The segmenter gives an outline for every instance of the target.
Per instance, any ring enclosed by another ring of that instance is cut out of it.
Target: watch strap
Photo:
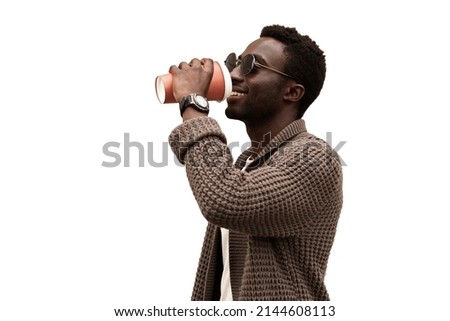
[[[200,95],[193,93],[195,94],[190,94],[182,98],[179,103],[181,117],[186,108],[190,106],[194,108],[199,111],[203,112],[207,114],[209,113],[209,104],[207,100],[207,99]]]

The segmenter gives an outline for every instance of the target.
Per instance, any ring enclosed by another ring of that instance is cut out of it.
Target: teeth
[[[231,91],[231,96],[245,96],[246,94],[245,93],[237,92],[233,91],[232,93]]]

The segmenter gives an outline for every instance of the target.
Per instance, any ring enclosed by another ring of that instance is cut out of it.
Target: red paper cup
[[[222,101],[229,97],[231,93],[232,87],[231,77],[229,72],[225,65],[215,61],[213,74],[209,89],[206,98],[211,101]],[[176,100],[173,94],[173,77],[170,73],[156,77],[155,84],[156,93],[159,101],[163,104],[168,103],[176,103]]]

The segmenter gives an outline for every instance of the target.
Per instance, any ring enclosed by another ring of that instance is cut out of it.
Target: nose
[[[242,79],[243,77],[243,75],[241,74],[239,65],[236,65],[230,73],[232,79]]]

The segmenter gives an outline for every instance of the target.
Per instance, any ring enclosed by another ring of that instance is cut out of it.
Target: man
[[[213,70],[213,61],[209,59],[193,59],[189,64],[185,62],[170,68],[174,81],[174,96],[180,103],[183,123],[173,130],[169,138],[172,150],[185,166],[190,186],[202,212],[208,223],[191,300],[330,300],[324,281],[329,254],[331,250],[342,205],[342,175],[339,157],[325,142],[306,131],[303,114],[320,93],[325,77],[325,59],[322,51],[309,37],[298,33],[295,28],[274,25],[264,27],[259,39],[251,43],[238,58],[232,53],[227,59],[226,64],[230,70],[233,87],[226,111],[227,117],[243,121],[252,144],[233,164],[232,157],[226,145],[226,139],[217,122],[208,115],[208,107],[204,99],[195,99],[191,94],[206,96]]]

